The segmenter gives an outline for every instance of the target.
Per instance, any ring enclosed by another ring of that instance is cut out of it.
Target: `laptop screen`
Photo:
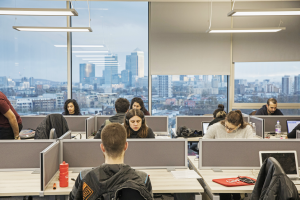
[[[202,125],[202,134],[205,135],[207,131],[209,124],[209,122],[203,122]]]
[[[300,121],[296,120],[292,121],[287,121],[287,130],[289,134],[300,122]]]
[[[280,164],[283,169],[287,175],[297,175],[298,173],[297,165],[296,152],[274,152],[263,152],[263,151],[259,153],[261,154],[260,158],[261,166],[265,159],[266,159],[269,157],[274,157]]]

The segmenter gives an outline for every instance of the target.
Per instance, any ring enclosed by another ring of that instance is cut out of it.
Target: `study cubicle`
[[[286,121],[289,120],[300,120],[300,116],[294,115],[276,115],[256,115],[254,116],[259,118],[264,119],[265,125],[265,132],[275,132],[275,126],[277,123],[277,121],[279,121],[281,126],[281,132],[287,132],[287,126]]]
[[[265,138],[264,131],[265,133],[265,128],[264,119],[253,116],[250,116],[249,118],[249,122],[254,123],[255,123],[256,131],[256,135],[262,138]]]
[[[186,126],[188,128],[196,130],[202,130],[202,122],[209,122],[213,120],[213,116],[176,116],[176,128],[175,132],[179,127]]]
[[[38,126],[46,117],[45,115],[38,115],[36,116],[21,116],[23,128],[21,129],[31,129],[35,130]]]

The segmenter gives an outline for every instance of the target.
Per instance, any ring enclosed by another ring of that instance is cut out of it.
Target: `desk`
[[[76,137],[71,139],[85,139],[86,139],[86,133],[84,132],[72,132],[71,135],[71,137],[75,136]],[[81,138],[80,138],[80,134],[81,134]]]
[[[0,196],[29,196],[27,195],[34,196],[39,196],[40,194],[40,174],[32,174],[33,171],[12,171],[10,172],[0,172]]]
[[[186,137],[188,138],[182,137],[176,137],[179,139],[187,139],[188,142],[199,142],[199,139],[203,137]]]
[[[195,193],[200,194],[198,193],[203,193],[204,191],[202,187],[196,179],[175,179],[172,174],[165,169],[142,169],[144,170],[139,170],[145,172],[150,175],[150,178],[152,186],[153,193]],[[74,184],[74,181],[71,180],[71,178],[77,179],[78,173],[72,173],[70,170],[69,175],[69,187],[61,188],[59,187],[59,183],[58,178],[59,176],[59,172],[56,173],[54,177],[46,188],[44,192],[44,195],[69,195],[70,191],[71,191]],[[52,190],[54,189],[52,187],[55,182],[58,186],[56,190]],[[180,170],[188,170],[186,169],[177,169]]]

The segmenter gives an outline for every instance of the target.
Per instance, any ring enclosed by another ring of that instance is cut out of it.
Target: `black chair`
[[[145,198],[140,195],[139,191],[132,189],[129,188],[126,188],[122,189],[119,193],[120,197],[119,195],[119,200],[145,200]]]

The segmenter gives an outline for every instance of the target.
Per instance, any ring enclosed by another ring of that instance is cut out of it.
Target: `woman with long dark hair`
[[[77,104],[76,100],[72,99],[68,99],[68,101],[67,99],[64,105],[64,113],[63,111],[62,115],[83,115],[80,113],[80,109],[78,103]]]
[[[124,126],[126,130],[127,134],[127,138],[155,138],[155,136],[151,128],[150,128],[146,125],[146,121],[144,115],[144,114],[141,110],[137,109],[132,109],[127,112],[125,117]]]
[[[142,99],[138,97],[136,97],[132,99],[131,102],[130,109],[138,109],[143,111],[144,113],[144,115],[150,115],[150,114],[145,108],[144,103]]]

